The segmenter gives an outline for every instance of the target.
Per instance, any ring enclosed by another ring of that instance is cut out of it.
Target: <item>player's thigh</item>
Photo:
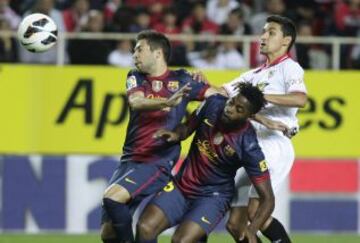
[[[163,214],[166,218],[167,226],[170,227],[179,224],[180,220],[182,219],[188,208],[188,202],[181,192],[171,180],[163,189],[155,195],[148,205],[153,205],[160,209]],[[150,213],[148,217],[151,217]]]
[[[148,204],[142,213],[137,224],[137,234],[139,235],[140,239],[150,238],[152,239],[157,237],[161,232],[170,227],[170,224],[164,212],[157,206],[153,204]]]
[[[168,183],[170,176],[170,172],[166,168],[151,164],[140,163],[134,162],[125,162],[122,169],[121,165],[117,172],[115,177],[112,178],[112,183],[107,189],[113,189],[117,192],[121,193],[128,199],[142,199],[150,195],[159,191]],[[127,192],[128,194],[124,193]]]
[[[105,222],[104,221],[101,225],[100,234],[101,234],[101,238],[102,240],[115,239],[117,237],[111,222],[109,221]]]
[[[183,218],[183,221],[189,221],[193,222],[197,224],[205,231],[208,236],[211,232],[221,220],[225,215],[225,214],[229,208],[230,200],[229,198],[225,198],[221,196],[213,196],[211,197],[204,197],[192,200],[189,208]]]
[[[204,238],[207,235],[205,230],[196,223],[188,220],[180,224],[176,230],[172,238],[172,243],[184,243],[197,242]]]

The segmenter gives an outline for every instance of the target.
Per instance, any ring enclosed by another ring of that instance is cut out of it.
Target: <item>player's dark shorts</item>
[[[160,191],[166,186],[170,179],[171,174],[171,170],[170,166],[162,166],[154,164],[134,162],[126,162],[122,162],[116,170],[113,175],[109,182],[109,186],[110,185],[115,183],[125,188],[129,192],[131,196],[131,200],[129,204],[130,210],[134,211],[141,201],[148,196]],[[104,210],[102,210],[102,222],[110,221]]]
[[[175,186],[173,182],[169,182],[167,186],[152,199],[150,203],[159,207],[165,214],[171,226],[174,226],[184,221],[191,221],[196,223],[205,231],[208,236],[211,232],[224,216],[229,207],[230,202],[230,198],[217,195],[200,197],[193,199],[186,198],[179,189]]]

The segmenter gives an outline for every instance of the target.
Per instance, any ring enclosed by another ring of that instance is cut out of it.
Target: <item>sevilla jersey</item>
[[[188,126],[196,129],[194,137],[189,153],[176,177],[176,182],[178,186],[187,197],[195,197],[218,194],[227,197],[232,198],[234,190],[234,178],[238,168],[244,167],[249,176],[254,183],[258,183],[263,181],[269,179],[269,175],[266,163],[264,159],[264,155],[259,145],[255,131],[250,122],[247,121],[244,125],[236,130],[228,130],[220,121],[226,101],[225,97],[218,95],[214,95],[207,99],[205,103],[193,114],[188,122]]]
[[[161,128],[172,130],[180,123],[186,112],[186,107],[189,101],[194,100],[203,100],[205,92],[209,86],[206,84],[197,82],[192,79],[191,75],[184,70],[180,69],[172,71],[168,70],[166,73],[158,77],[150,77],[135,70],[129,72],[127,78],[127,97],[135,92],[139,91],[143,92],[146,98],[153,99],[167,99],[189,82],[191,89],[189,96],[183,98],[181,103],[175,107],[158,110],[139,111],[130,109],[130,115],[125,142],[123,148],[122,161],[132,161],[148,163],[155,163],[160,164],[177,162],[180,151],[180,144],[168,144],[163,140],[153,138],[154,133]]]
[[[288,94],[294,92],[298,92],[307,93],[304,81],[304,71],[298,63],[291,59],[288,55],[285,55],[280,57],[270,64],[262,66],[256,69],[251,70],[243,74],[239,77],[230,82],[223,85],[230,97],[236,95],[236,85],[240,82],[250,82],[254,85],[258,86],[265,94]],[[298,122],[296,116],[298,108],[281,106],[268,103],[265,108],[258,113],[271,119],[280,121],[291,127],[298,127]],[[259,123],[254,122],[253,124],[258,131],[258,132],[271,133],[281,133],[279,132],[269,130]]]

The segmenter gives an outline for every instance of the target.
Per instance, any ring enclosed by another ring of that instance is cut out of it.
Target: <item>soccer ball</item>
[[[51,18],[46,15],[38,13],[33,14],[29,15],[22,20],[19,26],[17,34],[20,42],[22,46],[31,52],[44,52],[48,50],[56,44],[57,38],[57,27],[55,23]]]

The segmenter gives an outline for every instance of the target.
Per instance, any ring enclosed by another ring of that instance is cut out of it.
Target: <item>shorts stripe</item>
[[[138,194],[144,189],[152,183],[158,178],[159,178],[162,172],[161,170],[157,170],[157,172],[153,176],[149,178],[149,180],[142,185],[133,193],[132,197],[134,197]]]

